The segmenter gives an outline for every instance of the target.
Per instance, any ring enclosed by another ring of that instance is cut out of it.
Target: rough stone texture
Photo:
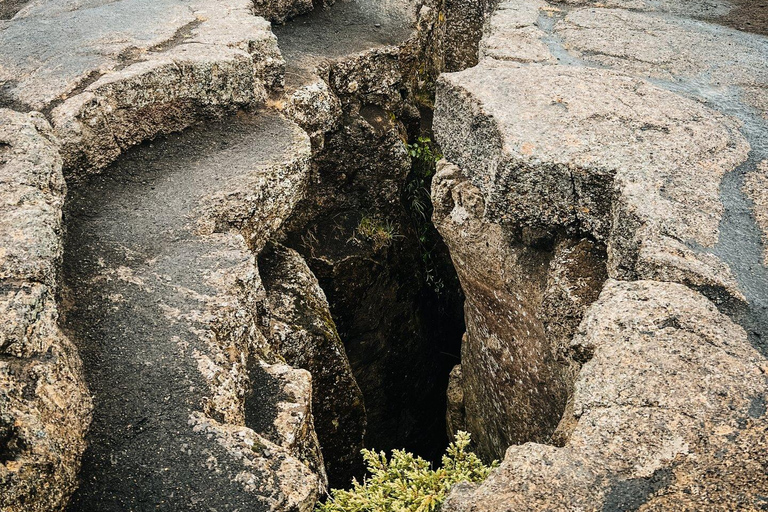
[[[265,296],[252,251],[259,251],[304,194],[308,175],[309,139],[298,127],[275,113],[263,112],[253,115],[240,115],[202,129],[194,129],[139,148],[117,161],[109,171],[74,189],[67,208],[68,226],[64,268],[67,287],[63,302],[67,307],[65,323],[82,354],[89,383],[95,396],[94,418],[83,463],[82,482],[70,506],[73,511],[135,509],[147,503],[161,510],[214,509],[221,510],[310,510],[324,486],[323,464],[311,424],[311,392],[308,373],[272,363],[278,362],[258,327],[258,315]]]
[[[540,319],[547,337],[544,346],[565,363],[563,380],[573,383],[559,423],[547,442],[560,447],[529,443],[508,448],[503,466],[481,486],[457,485],[443,509],[447,511],[548,510],[757,510],[765,507],[766,427],[767,359],[758,352],[765,334],[764,269],[753,255],[759,234],[739,193],[745,172],[744,192],[751,197],[758,226],[764,188],[756,162],[765,159],[766,47],[764,39],[669,14],[706,18],[723,16],[731,6],[722,2],[621,1],[569,3],[596,7],[556,12],[558,8],[523,1],[491,17],[482,45],[484,60],[474,69],[444,76],[439,83],[435,117],[436,134],[446,158],[458,166],[438,174],[432,193],[436,212],[446,203],[451,211],[435,220],[449,246],[471,305],[478,284],[488,282],[494,300],[469,314],[460,375],[452,379],[448,414],[458,422],[494,424],[510,393],[487,393],[506,384],[511,364],[495,342],[500,333],[537,323],[527,318],[503,326],[497,306],[517,278],[490,276],[467,284],[466,276],[484,264],[500,267],[518,239],[532,252],[552,251]],[[528,286],[537,281],[528,259],[515,264],[509,275],[525,272]],[[605,250],[609,280],[603,287],[599,268]],[[536,63],[536,46],[544,42],[541,54],[557,57]],[[485,330],[473,328],[476,318],[491,317]],[[542,352],[527,355],[539,371]],[[743,330],[716,308],[743,322]],[[572,344],[572,333],[588,306]],[[475,369],[471,362],[489,357]],[[479,396],[484,405],[469,407]],[[473,240],[491,239],[474,247]]]
[[[726,86],[738,86],[741,100],[756,108],[764,110],[768,101],[768,44],[765,40],[733,30],[689,20],[653,14],[615,9],[579,9],[570,13],[556,27],[557,34],[563,38],[565,46],[580,58],[644,77],[668,79],[681,77],[694,78],[719,88]]]
[[[560,236],[555,244],[531,243],[524,234],[516,234],[483,218],[485,207],[481,191],[465,178],[457,166],[442,161],[432,185],[433,221],[448,245],[466,297],[465,312],[467,331],[462,347],[461,381],[463,404],[457,405],[457,391],[449,402],[449,417],[464,406],[466,427],[472,433],[480,454],[489,459],[501,457],[510,444],[533,440],[548,441],[560,420],[567,399],[573,371],[566,349],[584,311],[596,298],[605,277],[605,251],[596,251],[595,257],[587,247],[591,241],[576,242]]]
[[[768,160],[764,160],[759,164],[755,170],[747,174],[744,185],[744,193],[750,198],[753,203],[753,213],[757,223],[763,234],[762,238],[764,247],[764,264],[768,266]]]
[[[542,0],[526,0],[522,1],[506,1],[501,3],[490,18],[479,46],[481,60],[487,58],[525,62],[550,62],[555,61],[546,43],[542,40],[546,33],[536,26],[540,15],[540,11],[548,5]]]
[[[445,0],[444,5],[445,16],[445,71],[458,71],[476,65],[478,61],[478,48],[483,34],[483,30],[488,18],[499,3],[499,0]]]
[[[466,414],[464,406],[464,395],[461,365],[456,365],[451,371],[447,390],[446,423],[446,432],[450,440],[459,431],[466,431]],[[464,338],[462,341],[467,342]]]
[[[719,436],[711,440],[699,458],[689,457],[681,464],[673,468],[674,480],[670,486],[660,490],[656,495],[638,509],[642,512],[676,510],[758,510],[765,507],[765,489],[768,489],[768,443],[768,418],[762,417],[749,419],[744,427],[729,436]]]
[[[166,0],[155,2],[128,0],[106,3],[89,0],[60,1],[33,3],[11,20],[0,24],[0,46],[13,49],[0,55],[0,101],[21,107],[47,112],[61,141],[65,168],[76,174],[101,170],[127,148],[155,135],[182,129],[200,119],[254,105],[266,100],[266,88],[280,83],[283,63],[267,22],[252,15],[252,4],[246,0],[229,0],[225,2]]]
[[[744,453],[750,456],[743,462],[759,471],[768,461],[763,441],[749,445],[765,428],[765,398],[768,387],[766,360],[751,347],[744,331],[719,312],[705,297],[679,284],[648,281],[627,282],[609,281],[582,323],[572,344],[586,362],[575,385],[574,412],[579,421],[566,446],[561,448],[530,443],[509,448],[500,469],[479,487],[457,486],[444,506],[446,511],[493,510],[634,510],[647,502],[658,509],[686,487],[697,486],[715,491],[685,501],[705,503],[712,509],[724,509],[740,502],[756,510],[761,504],[760,492],[747,487],[740,491],[738,485],[762,482],[762,475],[752,475],[734,467],[742,463],[737,459],[721,460],[720,446],[733,454]],[[691,481],[708,461],[715,463],[710,470],[724,469],[726,474],[714,473],[699,482]],[[734,492],[720,492],[714,480],[724,477],[726,483],[721,486]],[[650,499],[657,491],[661,496],[655,501]]]
[[[672,14],[694,16],[703,18],[723,16],[729,12],[733,6],[728,0],[688,0],[684,1],[676,0],[563,0],[563,3],[576,6],[588,6],[614,8],[643,11],[668,12]]]
[[[418,135],[420,120],[419,105],[429,106],[429,83],[442,67],[442,54],[431,49],[442,48],[444,23],[440,21],[440,1],[429,1],[420,7],[414,29],[408,16],[379,15],[365,3],[337,2],[330,11],[316,10],[307,17],[275,29],[287,63],[286,92],[290,99],[279,106],[312,135],[314,155],[310,194],[295,211],[285,231],[284,243],[300,252],[325,291],[340,337],[345,345],[356,380],[363,393],[368,423],[365,445],[376,449],[407,448],[433,459],[440,456],[445,448],[442,394],[447,384],[447,375],[455,361],[456,346],[463,329],[458,296],[449,308],[430,289],[423,274],[422,251],[408,211],[404,208],[402,195],[411,167],[404,141]],[[384,244],[375,243],[359,232],[364,219],[386,228],[393,236]]]
[[[267,294],[266,311],[262,318],[265,333],[274,351],[283,357],[292,366],[308,370],[312,376],[312,391],[315,426],[322,448],[327,472],[336,481],[346,484],[359,472],[366,424],[366,417],[362,394],[353,374],[342,342],[337,332],[326,298],[315,277],[303,259],[296,251],[277,245],[260,254],[259,265]]]
[[[258,424],[258,431],[278,446],[288,449],[291,454],[303,461],[322,479],[323,491],[327,490],[328,483],[324,465],[324,459],[316,432],[313,414],[313,397],[312,376],[308,371],[280,363],[271,365],[259,360],[258,369],[252,368],[250,372],[250,391],[252,395],[246,399],[245,414],[245,423],[256,429]],[[273,417],[271,425],[266,425],[264,417],[260,417],[265,411],[264,407],[248,407],[256,400],[269,400],[264,390],[279,389],[276,400],[273,395],[271,403]]]
[[[83,380],[80,358],[70,341],[57,327],[58,311],[55,298],[58,286],[58,270],[61,260],[61,209],[66,188],[62,174],[57,142],[48,124],[40,114],[22,114],[0,108],[0,489],[0,510],[11,512],[55,510],[61,508],[74,490],[82,453],[85,448],[84,435],[90,421],[91,400]]]
[[[262,16],[274,23],[283,23],[296,16],[308,13],[313,10],[313,0],[253,0],[255,14]]]
[[[723,207],[719,199],[719,183],[723,175],[745,160],[749,146],[738,130],[738,123],[694,101],[660,89],[644,81],[610,71],[556,66],[520,65],[486,61],[470,71],[446,75],[440,80],[435,122],[436,135],[448,159],[457,164],[482,193],[486,203],[484,217],[496,223],[552,232],[557,229],[582,230],[607,246],[610,277],[625,279],[653,279],[688,283],[723,301],[744,300],[728,268],[715,256],[691,249],[691,243],[710,248],[718,241],[718,229]]]

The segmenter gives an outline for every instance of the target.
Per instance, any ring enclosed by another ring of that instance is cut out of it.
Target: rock
[[[435,117],[435,133],[447,158],[458,165],[485,198],[484,217],[496,223],[549,232],[560,230],[586,232],[607,246],[609,275],[621,279],[654,279],[688,283],[722,302],[745,300],[728,268],[715,256],[689,248],[691,243],[710,248],[718,241],[718,229],[723,207],[719,198],[720,178],[745,160],[749,146],[738,130],[738,123],[698,103],[660,89],[644,81],[610,71],[557,66],[521,65],[485,61],[473,69],[441,77]]]
[[[316,432],[312,411],[313,403],[312,375],[308,371],[283,364],[270,365],[262,361],[253,362],[254,366],[249,370],[251,396],[246,397],[245,420],[247,424],[278,446],[285,448],[295,457],[303,461],[322,481],[321,493],[327,491],[328,481],[324,465],[324,459]],[[258,400],[260,404],[256,407],[250,406]]]
[[[267,294],[266,311],[262,318],[265,332],[272,348],[291,365],[308,371],[312,377],[312,409],[314,413],[314,426],[322,447],[327,473],[335,479],[332,486],[347,485],[359,471],[362,460],[360,456],[366,425],[366,417],[362,394],[353,374],[342,342],[337,332],[325,295],[308,266],[297,252],[276,244],[260,255],[259,265]]]
[[[753,203],[753,213],[757,223],[762,232],[762,238],[764,247],[764,264],[768,267],[768,160],[764,160],[759,164],[755,170],[747,174],[744,183],[744,193],[750,198]]]
[[[750,439],[765,429],[766,360],[751,347],[743,330],[723,315],[703,296],[679,284],[648,281],[627,282],[609,281],[587,314],[572,345],[588,359],[575,384],[574,408],[577,425],[563,449],[531,443],[510,447],[500,468],[478,487],[455,487],[443,509],[448,511],[523,510],[557,510],[578,507],[584,510],[619,510],[636,509],[645,503],[659,507],[683,488],[700,485],[689,478],[695,474],[711,474],[726,466],[715,450],[724,445],[732,453],[748,453],[750,467],[763,467],[768,461],[768,452],[742,442],[733,443],[734,435]],[[744,472],[735,468],[726,470],[728,484],[716,489],[713,482],[701,482],[701,487],[713,490],[705,496],[688,500],[728,509],[751,494],[753,507],[761,499],[749,491],[733,493],[733,482],[749,482]],[[665,498],[651,499],[656,492]]]
[[[84,434],[90,422],[91,400],[84,383],[80,358],[70,341],[57,325],[59,313],[55,298],[59,283],[58,269],[62,254],[61,231],[62,204],[66,188],[62,174],[58,143],[49,125],[40,114],[23,114],[0,108],[0,489],[0,509],[10,512],[57,510],[64,506],[76,485],[81,456],[85,448]]]
[[[567,48],[579,58],[640,76],[669,80],[682,77],[694,78],[719,88],[727,85],[736,87],[741,101],[764,111],[768,97],[768,49],[762,40],[738,31],[694,21],[647,13],[615,9],[578,9],[571,12],[555,28]]]
[[[485,205],[481,191],[466,179],[455,165],[442,161],[432,185],[433,221],[448,246],[466,297],[465,316],[467,331],[462,347],[461,380],[466,427],[472,434],[480,454],[489,459],[501,457],[510,444],[533,440],[548,441],[560,420],[573,378],[573,369],[566,349],[584,311],[596,298],[605,277],[604,250],[588,248],[594,243],[563,238],[552,246],[542,243],[532,243],[483,217]]]
[[[484,36],[480,42],[479,48],[481,60],[487,58],[523,62],[552,62],[556,60],[543,40],[546,35],[537,25],[541,10],[548,5],[543,0],[526,0],[522,2],[503,1],[490,17]]]
[[[720,0],[689,0],[684,2],[677,0],[564,0],[565,4],[577,6],[588,6],[614,8],[620,8],[635,11],[667,12],[678,15],[706,18],[723,16],[731,10],[733,6],[732,2]]]
[[[461,369],[461,365],[456,365],[450,372],[448,388],[446,393],[447,397],[446,428],[448,439],[453,439],[458,431],[466,431],[466,414],[465,410],[463,385]],[[462,340],[464,344],[467,340]]]
[[[213,441],[231,457],[239,461],[242,469],[233,477],[233,481],[243,488],[245,492],[254,495],[260,495],[263,499],[261,504],[266,510],[275,511],[288,510],[302,512],[311,512],[317,500],[318,490],[316,476],[305,464],[290,456],[281,446],[272,443],[249,428],[230,424],[220,424],[213,419],[198,413],[190,417],[190,425],[195,433],[202,435]],[[232,466],[218,467],[216,458],[208,458],[212,469],[220,472],[229,470]]]
[[[430,52],[444,43],[439,2],[429,1],[420,7],[414,29],[411,14],[401,16],[396,8],[388,13],[377,12],[374,2],[339,2],[331,10],[316,10],[305,19],[309,23],[275,28],[282,52],[288,62],[285,91],[290,99],[278,105],[313,136],[313,169],[308,197],[295,209],[280,242],[300,252],[323,289],[357,382],[363,394],[368,422],[365,447],[380,449],[405,448],[438,459],[445,447],[444,405],[441,398],[454,357],[439,352],[454,353],[463,328],[457,286],[448,308],[445,298],[436,299],[424,274],[424,252],[401,195],[412,166],[403,141],[416,136],[419,125],[419,107],[430,103],[428,82],[442,67],[441,57]],[[381,236],[365,236],[365,225]]]
[[[102,169],[129,147],[156,135],[182,129],[201,119],[259,104],[266,99],[266,89],[281,83],[283,61],[266,21],[251,14],[251,4],[245,0],[229,0],[224,4],[204,0],[147,2],[143,0],[123,0],[107,3],[79,0],[75,4],[61,0],[32,4],[13,19],[0,25],[0,45],[14,50],[0,54],[0,82],[4,101],[20,108],[41,110],[48,113],[62,146],[65,168],[69,173],[77,176]],[[115,39],[116,30],[123,35]]]
[[[478,46],[482,37],[485,23],[498,4],[500,0],[445,0],[445,70],[450,71],[458,71],[476,65],[478,61]]]
[[[274,23],[283,23],[292,18],[312,11],[313,7],[313,0],[254,0],[254,10],[256,15],[264,17]]]
[[[306,372],[281,365],[259,328],[259,314],[266,295],[256,264],[256,255],[306,192],[310,142],[300,128],[274,112],[260,111],[163,138],[121,157],[106,174],[92,177],[87,185],[74,188],[67,206],[68,227],[64,266],[66,323],[79,347],[97,403],[85,453],[80,486],[71,503],[72,510],[140,508],[146,503],[161,503],[166,510],[214,509],[221,510],[310,511],[325,486],[323,464],[312,425],[310,376]]]

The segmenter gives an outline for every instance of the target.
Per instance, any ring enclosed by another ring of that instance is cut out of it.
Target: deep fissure
[[[405,449],[438,464],[448,442],[448,431],[468,427],[458,415],[447,429],[449,374],[460,361],[462,337],[466,332],[464,296],[446,244],[433,225],[430,189],[439,155],[431,130],[435,77],[448,65],[435,53],[433,33],[408,49],[386,47],[364,54],[344,54],[345,42],[334,41],[326,48],[327,27],[303,28],[303,17],[275,29],[287,60],[286,91],[298,90],[313,80],[300,65],[313,55],[303,45],[309,40],[318,44],[333,57],[317,67],[320,78],[340,103],[340,121],[334,129],[307,130],[313,141],[308,192],[265,249],[259,248],[258,261],[268,296],[282,285],[270,272],[290,263],[294,249],[308,265],[329,303],[331,318],[322,320],[323,311],[305,303],[325,324],[308,319],[308,332],[341,340],[364,403],[365,418],[359,418],[359,405],[350,397],[351,416],[365,431],[361,446],[378,450]],[[76,275],[82,262],[81,235],[97,248],[103,241],[89,238],[83,226],[113,214],[107,204],[93,219],[86,209],[99,192],[82,190],[95,186],[121,196],[131,190],[171,186],[181,169],[165,177],[159,174],[165,153],[181,155],[183,146],[193,141],[222,154],[248,143],[249,115],[237,123],[238,142],[225,133],[231,117],[216,125],[213,134],[197,129],[145,144],[127,154],[101,176],[80,184],[67,209],[69,226],[79,216],[79,233],[69,238],[65,268]],[[349,448],[358,445],[339,443],[338,432],[337,416],[322,416],[330,396],[315,395],[316,430],[332,487],[347,487],[352,477],[363,477],[362,457],[350,461]],[[245,424],[275,442],[280,433],[273,430],[277,402],[294,398],[278,391],[280,375],[267,373],[256,359],[248,362],[252,388],[245,394]],[[146,326],[133,326],[122,316],[116,333],[105,332],[96,305],[82,300],[92,292],[81,282],[77,293],[65,292],[65,326],[98,324],[97,333],[115,342],[117,335],[147,334],[158,324],[149,318]],[[144,284],[155,262],[149,240],[139,256],[126,246],[106,250],[120,265],[112,278],[139,286],[142,296],[153,288]],[[84,350],[87,377],[110,380],[104,371],[100,344]],[[84,478],[96,480],[105,456],[94,437],[84,465]],[[75,508],[103,502],[109,490],[81,490],[74,501]],[[548,415],[544,429],[550,437],[566,403],[561,395]],[[168,295],[165,315],[173,322],[187,321]],[[137,436],[144,433],[140,410],[137,417],[128,419],[125,428]],[[354,11],[341,16],[344,25],[371,22]],[[118,308],[127,299],[109,285],[103,291]],[[209,415],[225,423],[228,412],[211,403]],[[477,58],[466,54],[452,57],[457,69]],[[179,223],[192,204],[178,204],[180,217],[168,222]],[[111,437],[107,424],[97,423],[95,433]],[[520,422],[536,418],[535,411],[523,409]],[[227,221],[218,219],[214,233],[227,231]],[[298,360],[300,356],[289,347],[281,357]],[[97,280],[102,270],[89,268],[87,278]],[[200,166],[201,152],[191,155],[190,165]],[[309,18],[329,22],[324,12],[315,12]],[[95,338],[84,331],[74,333],[75,339]],[[175,328],[162,330],[162,334],[178,338]],[[523,432],[518,440],[543,439]],[[382,90],[376,83],[383,78],[392,80]],[[313,362],[305,360],[295,365],[309,369]],[[146,486],[160,485],[146,474]],[[149,166],[143,170],[137,168],[145,157]],[[144,363],[151,374],[151,353]],[[67,285],[72,286],[79,277],[69,277]],[[117,178],[115,168],[129,175]],[[319,386],[333,387],[319,378]],[[208,179],[200,174],[194,178],[204,182]],[[97,398],[97,419],[102,406]],[[147,256],[147,265],[136,262]],[[165,223],[165,212],[157,218]],[[142,207],[132,214],[143,215]],[[185,240],[195,248],[197,241]],[[203,385],[195,381],[190,389]]]

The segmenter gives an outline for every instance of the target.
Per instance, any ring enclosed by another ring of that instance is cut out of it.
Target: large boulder
[[[585,362],[575,386],[573,411],[578,423],[564,448],[531,443],[510,447],[500,468],[478,487],[457,486],[444,506],[447,511],[526,510],[634,510],[648,502],[648,510],[664,510],[664,503],[679,505],[673,498],[684,494],[686,502],[718,510],[740,503],[749,508],[760,507],[766,454],[762,440],[750,446],[766,429],[765,397],[768,390],[765,359],[751,347],[744,330],[719,312],[711,302],[683,285],[650,281],[625,282],[609,281],[583,322],[572,344]],[[708,490],[699,495],[686,496],[685,489]],[[757,472],[753,475],[742,472],[742,462]]]

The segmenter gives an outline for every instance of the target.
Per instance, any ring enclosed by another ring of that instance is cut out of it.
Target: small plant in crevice
[[[355,231],[355,235],[370,243],[376,252],[390,246],[396,238],[401,236],[396,231],[394,224],[390,221],[382,218],[377,215],[364,215],[361,219]]]
[[[387,459],[385,453],[368,450],[362,451],[370,476],[361,483],[354,479],[351,490],[334,489],[326,502],[316,507],[316,512],[434,512],[439,510],[451,486],[458,482],[465,481],[477,483],[483,481],[497,464],[496,460],[489,466],[484,465],[480,459],[468,449],[471,437],[468,433],[460,431],[456,435],[454,442],[450,444],[442,460],[442,467],[433,470],[427,461],[403,450],[393,450],[391,459]]]
[[[412,163],[410,172],[404,188],[404,198],[411,217],[412,223],[417,234],[423,266],[424,279],[429,287],[438,295],[442,294],[446,286],[439,270],[438,257],[436,253],[437,243],[437,235],[431,223],[432,208],[430,191],[432,179],[436,171],[436,163],[442,157],[433,141],[427,137],[419,137],[414,143],[408,144],[407,148]]]

